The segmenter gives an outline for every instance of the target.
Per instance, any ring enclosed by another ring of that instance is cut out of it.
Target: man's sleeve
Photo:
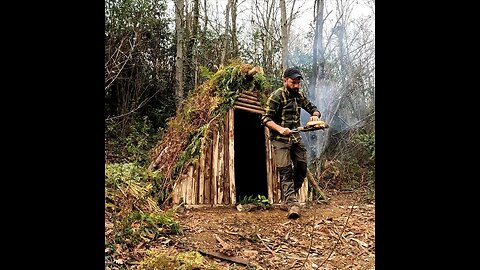
[[[269,121],[273,121],[274,116],[280,104],[280,99],[278,93],[280,92],[276,91],[275,92],[271,94],[267,101],[265,111],[261,118],[263,124],[265,124]]]

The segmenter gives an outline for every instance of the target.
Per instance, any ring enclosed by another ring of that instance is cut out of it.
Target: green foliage
[[[162,249],[148,249],[143,260],[140,264],[140,269],[151,270],[162,270],[166,269],[179,270],[193,270],[200,269],[213,270],[218,268],[213,264],[208,262],[199,252],[195,251],[179,252],[173,249],[164,250]]]
[[[254,205],[262,207],[264,209],[266,209],[270,207],[271,205],[269,200],[263,195],[257,194],[259,195],[248,195],[250,196],[245,195],[240,201],[239,203],[242,204],[254,204]]]
[[[105,153],[107,162],[128,162],[126,163],[135,162],[145,165],[149,162],[149,151],[153,148],[160,138],[160,133],[154,130],[151,122],[147,116],[135,117],[126,132],[126,136],[123,136],[117,128],[118,126],[116,121],[106,121],[106,134],[107,136],[105,146]]]
[[[149,209],[153,211],[158,210],[158,203],[164,200],[167,195],[165,191],[161,187],[164,185],[165,179],[161,173],[157,171],[152,171],[137,163],[115,163],[111,164],[105,164],[105,206],[114,209],[123,209],[123,210],[135,208],[140,209]]]
[[[183,167],[184,164],[192,160],[200,155],[201,146],[203,139],[205,136],[207,129],[209,125],[207,124],[206,124],[202,126],[192,134],[188,140],[190,142],[184,151],[181,153],[179,158],[175,164],[173,171],[174,176],[175,175],[179,173]]]
[[[210,80],[213,76],[216,73],[212,71],[211,71],[206,67],[204,66],[200,66],[199,69],[200,69],[200,73],[201,77],[206,78],[204,79]]]
[[[235,100],[238,96],[240,90],[244,89],[245,75],[241,74],[241,70],[239,65],[232,66],[228,66],[220,70],[212,76],[213,85],[215,85],[216,89],[216,95],[220,98],[221,102],[214,111],[213,115],[223,115],[232,107]]]
[[[321,184],[326,188],[332,188],[349,191],[358,190],[363,190],[365,195],[363,199],[370,201],[374,199],[375,195],[375,133],[360,129],[336,135],[330,139],[332,142],[326,152],[326,159],[329,161],[324,161],[324,165],[321,172]]]
[[[180,227],[173,217],[173,212],[159,213],[145,213],[138,211],[134,211],[122,220],[121,220],[115,231],[114,240],[113,242],[117,244],[122,243],[132,246],[138,245],[142,241],[147,241],[155,240],[162,236],[170,234],[182,234],[182,231]]]
[[[368,154],[369,155],[369,159],[371,160],[375,159],[375,133],[373,132],[374,133],[358,134],[357,135],[354,139],[359,145],[361,145]]]
[[[146,154],[160,138],[158,137],[159,129],[165,127],[166,120],[175,113],[174,93],[171,89],[175,50],[171,30],[168,26],[170,14],[166,12],[167,4],[166,0],[106,0],[105,5],[105,114],[106,162],[147,162]]]
[[[158,172],[149,170],[142,166],[137,163],[132,162],[130,163],[117,163],[105,164],[105,180],[106,186],[118,185],[122,183],[128,183],[132,182],[143,183],[155,182],[160,180],[161,178]]]

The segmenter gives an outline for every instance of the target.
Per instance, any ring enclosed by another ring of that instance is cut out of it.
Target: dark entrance
[[[264,126],[261,125],[260,115],[237,109],[234,112],[234,128],[235,174],[236,197],[236,201],[239,202],[246,196],[256,196],[259,194],[268,198],[266,163]]]

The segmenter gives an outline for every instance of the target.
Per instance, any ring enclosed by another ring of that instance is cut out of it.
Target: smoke
[[[320,119],[328,124],[329,128],[322,130],[302,134],[304,139],[308,142],[307,150],[308,150],[309,161],[319,158],[324,151],[327,144],[328,136],[332,129],[345,128],[345,124],[339,123],[334,123],[334,118],[342,97],[341,88],[334,83],[327,81],[316,81],[314,89],[310,89],[310,97],[312,102],[316,105],[319,110],[321,115]],[[308,113],[306,114],[302,114],[302,123],[308,121],[309,117]]]
[[[307,143],[309,161],[320,158],[324,152],[328,144],[328,138],[333,134],[347,131],[358,126],[362,121],[364,116],[367,112],[365,105],[355,93],[359,93],[359,91],[353,91],[354,89],[349,87],[348,80],[345,82],[340,82],[321,80],[317,80],[314,88],[309,91],[311,100],[317,107],[321,114],[320,119],[328,124],[329,128],[302,134],[303,138]],[[302,113],[301,121],[303,125],[310,119],[308,113]]]

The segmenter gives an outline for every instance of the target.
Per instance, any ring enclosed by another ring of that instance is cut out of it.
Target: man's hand
[[[278,132],[281,133],[281,134],[286,136],[292,134],[292,131],[288,128],[283,128]]]
[[[309,120],[310,121],[318,121],[319,119],[319,117],[318,116],[314,114],[314,115],[311,116]]]

